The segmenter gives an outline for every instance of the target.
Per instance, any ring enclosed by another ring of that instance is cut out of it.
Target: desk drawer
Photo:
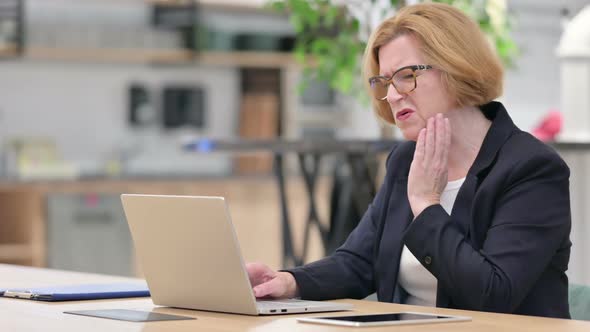
[[[89,193],[87,194],[50,194],[47,199],[47,219],[48,267],[52,268],[119,275],[133,275],[132,243],[129,231],[118,194],[99,194]]]

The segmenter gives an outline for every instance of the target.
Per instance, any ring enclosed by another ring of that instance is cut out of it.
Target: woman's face
[[[443,84],[440,71],[436,69],[416,71],[416,89],[406,94],[400,94],[391,84],[388,89],[386,100],[390,106],[391,111],[397,125],[406,139],[416,141],[420,130],[426,127],[427,119],[439,113],[446,113],[456,107],[454,101]],[[416,39],[409,35],[403,35],[394,39],[380,48],[378,53],[379,61],[379,75],[389,77],[400,68],[413,65],[428,65],[421,54],[419,43]]]

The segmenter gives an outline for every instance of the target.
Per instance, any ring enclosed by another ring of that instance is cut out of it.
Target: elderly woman
[[[407,140],[392,150],[386,163],[387,173],[383,185],[359,224],[346,241],[334,254],[319,261],[289,270],[276,272],[259,263],[248,264],[247,268],[256,297],[299,297],[306,299],[362,298],[376,291],[380,301],[452,308],[565,318],[569,317],[567,268],[570,254],[570,232],[569,169],[561,158],[550,148],[516,127],[502,104],[493,100],[501,94],[503,74],[501,64],[477,25],[460,11],[448,5],[429,3],[405,7],[395,16],[382,23],[372,36],[366,51],[366,72],[378,115],[384,121],[397,125]]]

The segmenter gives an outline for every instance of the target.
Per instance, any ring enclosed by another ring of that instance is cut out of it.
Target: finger
[[[434,143],[435,135],[434,137],[435,132],[434,125],[434,117],[430,117],[427,121],[425,140],[424,166],[428,167],[428,166],[432,165],[432,160],[434,156],[434,150],[435,148]]]
[[[254,286],[265,282],[275,277],[275,272],[264,264],[260,263],[246,263],[246,268],[251,285]]]
[[[440,113],[435,116],[435,137],[433,161],[432,165],[438,172],[445,168],[444,159],[444,154],[446,151],[445,143],[446,145],[446,136],[444,119]]]
[[[264,264],[263,264],[255,262],[253,263],[246,263],[246,269],[249,275],[252,274],[259,274],[264,268]]]
[[[274,278],[267,282],[261,284],[253,288],[254,295],[258,298],[267,297],[269,296],[274,297],[280,297],[284,292],[284,285],[282,285],[282,280],[279,278]]]
[[[417,141],[414,156],[414,161],[418,162],[422,162],[424,157],[424,150],[426,129],[424,128],[420,130]]]

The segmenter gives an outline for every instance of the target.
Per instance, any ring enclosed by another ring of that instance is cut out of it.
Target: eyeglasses
[[[383,76],[376,76],[369,78],[369,81],[371,89],[375,98],[382,101],[386,101],[389,85],[392,84],[399,94],[407,94],[416,89],[417,85],[416,77],[420,75],[417,72],[434,68],[429,65],[409,65],[401,68],[394,72],[390,78]]]

